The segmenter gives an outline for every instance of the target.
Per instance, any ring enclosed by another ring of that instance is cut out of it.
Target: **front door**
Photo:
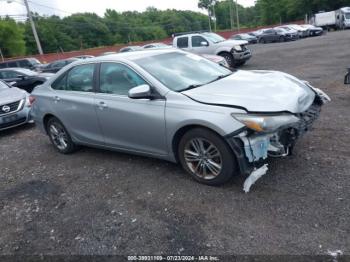
[[[165,132],[165,100],[161,99],[157,100],[141,99],[129,99],[128,92],[131,88],[148,83],[133,70],[127,66],[120,63],[107,62],[101,64],[99,82],[99,89],[96,95],[95,105],[104,136],[106,145],[110,147],[158,155],[167,155],[167,150]]]

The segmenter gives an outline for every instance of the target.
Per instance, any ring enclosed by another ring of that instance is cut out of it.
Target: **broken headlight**
[[[264,115],[242,114],[232,114],[233,117],[237,120],[242,123],[248,128],[257,132],[271,132],[275,131],[281,127],[291,125],[297,123],[299,120],[299,118],[293,115],[287,115],[289,114],[281,115],[276,115],[272,116],[268,115]]]
[[[238,52],[241,52],[243,50],[241,46],[240,45],[236,45],[235,47],[234,45],[234,50]]]

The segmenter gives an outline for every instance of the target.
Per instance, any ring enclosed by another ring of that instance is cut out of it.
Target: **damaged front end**
[[[248,175],[253,174],[264,165],[268,157],[284,157],[291,154],[297,140],[308,131],[311,130],[313,124],[320,114],[322,105],[331,99],[322,91],[310,86],[316,95],[311,105],[304,112],[294,114],[290,113],[272,114],[232,114],[233,117],[245,125],[245,128],[227,138],[228,141],[236,156],[242,173]]]

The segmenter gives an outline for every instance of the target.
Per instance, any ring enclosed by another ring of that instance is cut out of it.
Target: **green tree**
[[[0,47],[4,56],[8,57],[15,56],[23,55],[25,54],[25,50],[24,31],[20,26],[18,26],[14,20],[7,18],[3,19],[0,19]]]

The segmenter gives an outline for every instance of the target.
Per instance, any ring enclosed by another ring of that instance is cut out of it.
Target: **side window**
[[[60,61],[53,63],[51,66],[51,68],[62,67],[63,67],[67,64],[66,63],[65,61]]]
[[[18,61],[20,67],[25,67],[23,68],[30,67],[30,65],[29,61],[25,60],[22,60]]]
[[[181,37],[177,39],[177,47],[180,48],[188,48],[188,37]]]
[[[1,63],[0,66],[0,68],[6,68],[6,63]]]
[[[208,41],[202,37],[200,36],[192,36],[192,47],[202,47],[201,42],[206,42],[208,45]]]
[[[15,62],[8,62],[8,67],[17,67],[17,62],[13,61]]]
[[[100,92],[105,93],[123,95],[128,95],[128,91],[133,88],[140,85],[147,84],[139,75],[132,70],[126,66],[121,64],[115,63],[102,63],[100,73]]]
[[[58,90],[66,90],[67,78],[67,73],[65,74],[59,78],[57,79],[56,80],[51,86],[53,89]]]
[[[93,90],[93,80],[95,64],[87,64],[85,65],[80,65],[75,67],[68,72],[66,90],[69,91],[88,92],[92,92]]]

